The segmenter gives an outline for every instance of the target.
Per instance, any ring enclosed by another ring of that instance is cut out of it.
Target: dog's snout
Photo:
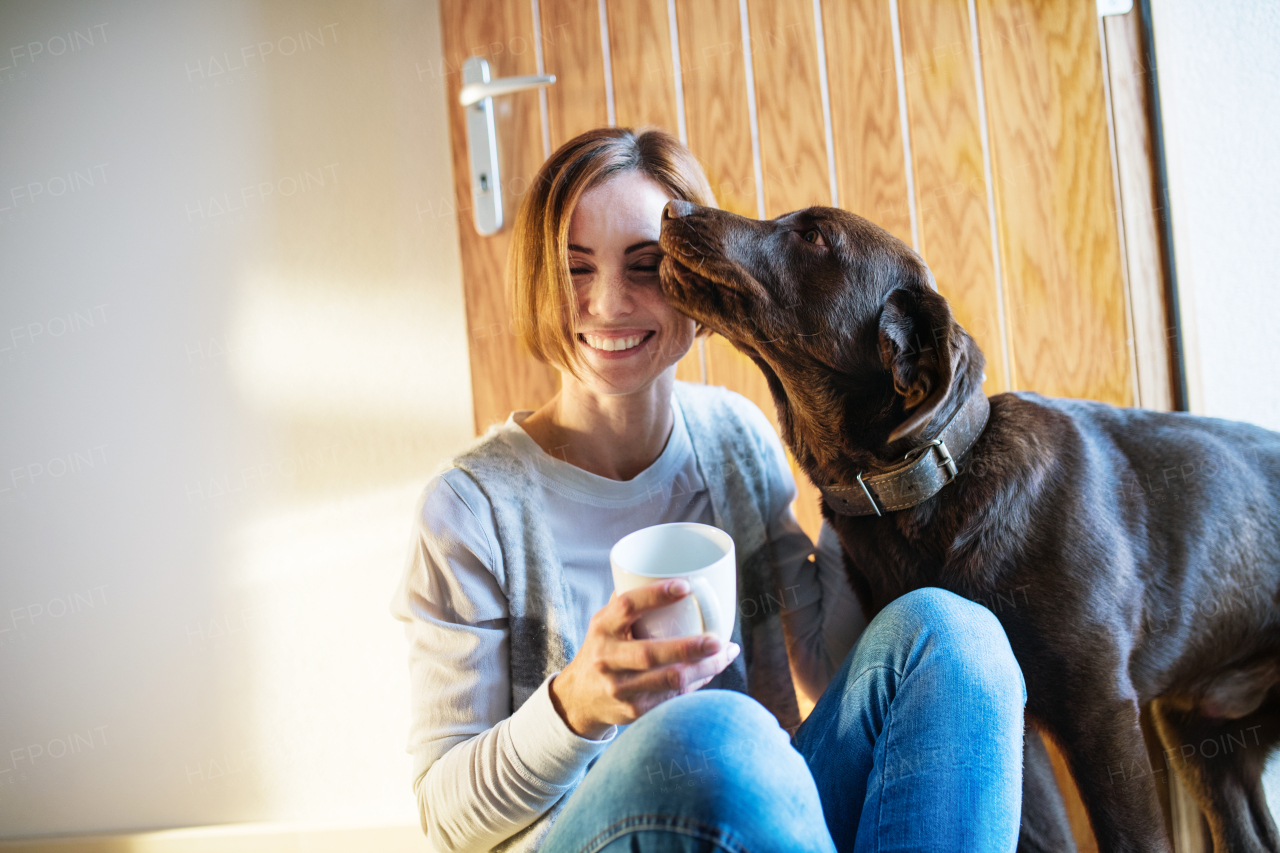
[[[663,212],[663,219],[678,219],[686,216],[693,211],[696,205],[688,201],[675,199],[668,202],[665,206]]]

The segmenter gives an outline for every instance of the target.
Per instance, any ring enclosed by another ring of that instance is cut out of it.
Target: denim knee
[[[804,758],[791,746],[789,735],[765,707],[744,692],[713,688],[674,697],[651,709],[624,730],[587,775],[553,831],[556,850],[713,850],[738,851],[783,849],[819,853],[835,853],[824,821],[821,798]]]
[[[646,773],[649,784],[669,782],[679,773],[689,774],[691,780],[702,770],[717,778],[724,789],[742,786],[758,789],[762,784],[759,769],[768,766],[788,768],[791,772],[807,772],[802,757],[791,747],[790,737],[770,711],[747,693],[714,688],[699,690],[667,701],[650,710],[628,728],[636,730],[632,736],[643,734]]]
[[[1002,625],[989,609],[949,591],[934,587],[925,587],[910,592],[892,601],[872,622],[885,621],[900,644],[911,651],[912,663],[919,663],[920,655],[928,655],[928,664],[938,677],[963,683],[970,688],[977,688],[997,703],[1021,713],[1026,701],[1025,681]]]
[[[686,731],[695,726],[711,722],[719,724],[715,728],[721,736],[753,738],[758,741],[776,731],[785,734],[775,717],[758,701],[746,693],[734,690],[712,688],[698,690],[666,701],[646,713],[628,728],[655,727],[667,732]]]

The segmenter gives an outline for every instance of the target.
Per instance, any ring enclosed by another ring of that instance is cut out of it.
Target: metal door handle
[[[494,97],[549,85],[554,83],[556,79],[554,75],[528,75],[503,78],[486,82],[468,83],[462,87],[459,97],[460,104],[466,108],[485,98]],[[487,64],[486,60],[481,59],[480,62]]]
[[[504,220],[497,146],[492,103],[493,97],[549,85],[555,82],[554,75],[530,75],[490,80],[489,64],[485,59],[472,56],[463,63],[463,84],[459,97],[460,104],[465,108],[475,227],[480,235],[487,236],[500,232]]]

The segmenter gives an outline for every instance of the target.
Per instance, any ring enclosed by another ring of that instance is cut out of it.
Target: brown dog
[[[1175,766],[1208,817],[1217,853],[1280,851],[1260,780],[1266,757],[1280,736],[1280,613],[1280,435],[1247,424],[1022,393],[982,394],[984,355],[953,317],[922,259],[901,241],[865,219],[838,209],[810,208],[764,222],[676,200],[663,213],[661,285],[670,304],[720,333],[761,367],[774,399],[784,439],[808,476],[824,491],[823,514],[842,542],[847,573],[869,619],[895,598],[918,587],[939,586],[987,605],[1001,621],[1026,678],[1029,719],[1063,747],[1103,851],[1169,851],[1153,782]],[[1150,702],[1167,758],[1151,766],[1139,725],[1139,709]],[[1024,810],[1023,849],[1035,845]]]

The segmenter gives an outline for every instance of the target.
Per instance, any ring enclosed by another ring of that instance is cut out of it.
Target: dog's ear
[[[892,375],[896,392],[905,398],[904,407],[910,414],[907,419],[893,430],[888,439],[892,443],[921,431],[930,421],[951,392],[956,370],[953,354],[953,317],[946,300],[928,287],[912,286],[895,289],[890,293],[880,317],[879,340],[882,362]]]

